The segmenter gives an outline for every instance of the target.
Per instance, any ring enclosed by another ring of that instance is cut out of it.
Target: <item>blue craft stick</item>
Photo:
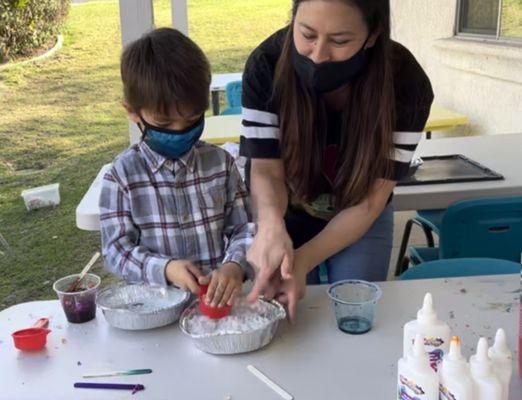
[[[152,369],[133,369],[135,370],[115,371],[96,374],[87,374],[83,375],[83,378],[99,378],[103,377],[120,376],[135,375],[148,374],[152,373]]]

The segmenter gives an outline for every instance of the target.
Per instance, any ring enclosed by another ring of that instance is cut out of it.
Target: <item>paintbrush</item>
[[[99,252],[96,252],[88,263],[83,269],[80,274],[73,282],[69,287],[67,291],[68,292],[74,292],[77,288],[83,278],[97,260],[99,258],[100,254]]]
[[[83,378],[96,378],[103,377],[124,376],[137,375],[148,374],[152,373],[152,369],[132,369],[134,370],[115,371],[96,374],[91,374],[83,375]]]

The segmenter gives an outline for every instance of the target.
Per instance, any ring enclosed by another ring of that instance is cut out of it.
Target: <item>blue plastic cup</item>
[[[379,286],[373,283],[361,280],[343,280],[334,284],[329,288],[328,293],[332,301],[332,306],[336,317],[338,328],[345,333],[354,334],[362,334],[371,330],[373,322],[376,305],[382,294],[382,291]]]

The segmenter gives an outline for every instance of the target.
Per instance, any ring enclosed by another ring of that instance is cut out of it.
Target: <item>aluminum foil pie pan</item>
[[[286,313],[282,305],[275,300],[267,301],[261,299],[255,304],[248,303],[245,298],[241,297],[236,300],[230,315],[219,320],[213,320],[200,313],[197,300],[185,309],[180,318],[180,327],[183,332],[190,337],[198,348],[207,353],[220,355],[244,353],[254,351],[263,347],[270,343],[274,336],[281,320],[286,319]]]
[[[178,320],[181,313],[186,303],[190,297],[190,293],[174,287],[166,287],[154,286],[138,283],[136,284],[119,284],[109,286],[99,292],[96,301],[97,305],[102,311],[109,325],[117,328],[129,330],[142,330],[156,328],[171,324]]]

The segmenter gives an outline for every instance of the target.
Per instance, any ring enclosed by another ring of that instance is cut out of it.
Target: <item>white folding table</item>
[[[209,355],[198,350],[189,338],[184,335],[176,324],[148,331],[125,331],[109,327],[99,309],[95,320],[82,324],[67,324],[58,300],[23,303],[0,311],[0,398],[14,400],[37,399],[135,399],[165,400],[180,399],[203,400],[215,399],[250,400],[282,400],[279,396],[245,369],[251,363],[294,396],[295,400],[340,399],[396,399],[396,365],[402,351],[402,325],[414,317],[426,291],[432,292],[438,317],[449,323],[453,333],[462,337],[463,353],[467,358],[473,353],[479,336],[487,337],[491,346],[496,329],[502,327],[506,332],[509,345],[517,361],[518,316],[520,275],[504,275],[417,281],[395,281],[379,283],[384,294],[378,305],[374,328],[364,335],[349,335],[338,330],[325,286],[308,287],[306,296],[299,305],[297,324],[293,326],[283,323],[271,344],[256,352],[238,355],[221,356]],[[50,333],[46,349],[35,353],[22,353],[14,348],[10,335],[12,331],[29,326],[42,316],[51,316]],[[128,392],[100,390],[73,389],[73,382],[102,382],[137,383],[145,385],[145,390],[132,395]],[[152,368],[153,374],[112,378],[82,379],[82,375],[88,373],[143,368]],[[513,376],[510,389],[510,399],[520,399],[522,387],[516,362],[513,362]]]

